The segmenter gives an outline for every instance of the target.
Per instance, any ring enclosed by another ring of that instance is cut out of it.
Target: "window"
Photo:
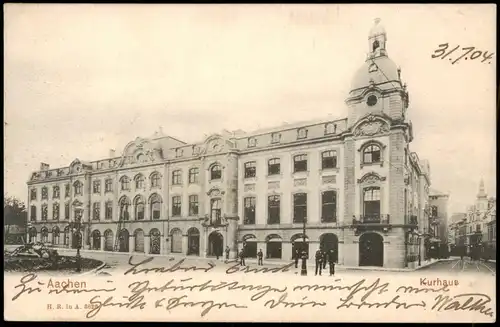
[[[181,185],[182,183],[181,177],[182,177],[180,169],[172,172],[172,184],[175,185]]]
[[[82,195],[83,193],[83,186],[81,182],[77,181],[74,185],[74,192],[75,196],[78,195]]]
[[[377,163],[381,161],[381,154],[380,147],[376,145],[368,145],[363,151],[363,163],[368,164],[373,163]]]
[[[100,218],[100,204],[99,202],[95,202],[94,204],[93,202],[93,212],[92,216],[93,220],[99,220]]]
[[[105,204],[105,219],[108,220],[112,220],[113,214],[113,202],[111,201],[107,201]]]
[[[60,195],[60,190],[59,186],[54,186],[53,189],[53,199],[59,199]]]
[[[255,207],[256,201],[255,197],[249,197],[244,199],[244,224],[255,224]]]
[[[181,197],[179,196],[175,196],[173,197],[172,198],[172,216],[180,216],[181,214]]]
[[[273,158],[268,161],[268,175],[275,175],[280,174],[280,159],[278,158]]]
[[[322,153],[322,169],[336,168],[337,166],[337,156],[336,151],[330,150],[332,151],[326,151]]]
[[[272,133],[271,136],[271,143],[280,143],[281,138],[281,134],[279,133]]]
[[[197,184],[199,181],[199,169],[197,168],[191,168],[189,171],[189,183],[192,184]]]
[[[65,220],[69,220],[70,216],[70,207],[69,203],[66,203],[65,205],[65,209],[64,218]]]
[[[129,219],[130,213],[129,215],[130,203],[129,198],[125,197],[120,201],[120,219],[123,220],[128,221]]]
[[[98,180],[94,181],[93,182],[93,193],[96,194],[96,193],[99,194],[101,193],[101,182]]]
[[[379,221],[380,217],[380,189],[377,187],[370,187],[364,189],[363,196],[363,204],[364,220],[368,221],[369,220],[375,221]]]
[[[248,162],[244,164],[244,177],[247,178],[252,178],[256,176],[256,162],[252,161],[253,162]]]
[[[198,215],[198,195],[190,195],[189,198],[189,215],[192,216]]]
[[[150,199],[150,209],[151,219],[158,220],[156,219],[160,219],[161,211],[161,198],[156,194],[154,194]]]
[[[128,177],[126,176],[125,176],[121,179],[120,183],[121,181],[121,190],[130,190],[130,182]]]
[[[211,199],[211,209],[210,222],[213,224],[217,224],[221,223],[221,200],[219,199]]]
[[[151,187],[154,188],[159,187],[160,185],[160,177],[158,173],[153,173],[151,176]]]
[[[143,198],[139,196],[140,197],[136,197],[134,205],[135,205],[135,219],[138,220],[144,220],[145,216],[145,202]]]
[[[30,200],[36,200],[37,198],[37,190],[35,189],[31,189],[30,194]]]
[[[249,138],[248,141],[248,147],[255,147],[257,143],[257,140],[254,138]]]
[[[378,49],[380,45],[378,40],[375,40],[373,43],[372,50],[373,52],[377,50]]]
[[[42,220],[47,220],[48,214],[48,207],[45,203],[43,206],[42,204],[42,217],[41,215]]]
[[[53,206],[53,219],[55,220],[59,220],[60,215],[59,210],[59,203],[54,203]]]
[[[71,185],[67,184],[65,186],[65,196],[66,198],[70,197],[70,186]]]
[[[431,206],[431,217],[438,217],[438,207],[436,206]]]
[[[328,123],[326,124],[325,125],[325,135],[334,134],[336,133],[336,128],[337,128],[336,124],[332,123]]]
[[[30,219],[31,221],[35,221],[36,219],[36,206],[34,205],[32,205],[30,209]]]
[[[145,185],[145,179],[143,175],[138,175],[135,179],[135,188],[139,190],[140,190],[144,189]]]
[[[279,224],[280,222],[280,196],[278,195],[272,195],[268,197],[268,224]]]
[[[307,155],[298,155],[294,157],[294,172],[302,172],[307,171]]]
[[[303,139],[307,138],[308,132],[308,130],[304,128],[300,128],[302,129],[298,129],[297,134],[297,139]]]
[[[43,187],[42,190],[42,200],[47,200],[48,198],[48,189],[47,187]]]
[[[293,221],[295,223],[303,223],[307,218],[307,194],[305,193],[296,193],[298,194],[294,194],[293,199],[294,212]]]
[[[321,221],[324,222],[336,222],[336,192],[334,191],[326,191],[322,193],[322,216]]]
[[[216,180],[221,179],[221,167],[218,165],[214,165],[211,169],[211,180]]]
[[[183,155],[183,149],[178,148],[177,150],[176,148],[176,157],[179,158],[177,157],[182,157]]]
[[[113,183],[112,179],[106,179],[105,182],[105,193],[110,192],[114,191],[113,190]]]
[[[367,99],[367,105],[370,106],[374,106],[377,102],[378,100],[376,96],[374,95],[370,95]]]

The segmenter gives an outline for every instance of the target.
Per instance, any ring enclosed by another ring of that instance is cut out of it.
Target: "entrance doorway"
[[[210,256],[218,256],[216,255],[222,256],[223,252],[223,237],[219,232],[215,231],[209,235],[209,242],[208,251],[207,255]]]
[[[273,259],[281,259],[282,257],[282,240],[280,236],[275,234],[273,234],[266,237],[267,246],[266,247],[266,258]]]
[[[119,252],[129,252],[129,233],[127,229],[123,229],[119,234],[118,236],[119,238]]]
[[[329,254],[331,249],[332,251],[333,249],[333,256],[334,262],[338,262],[338,239],[336,235],[332,233],[329,233],[321,235],[320,240],[320,248],[327,252]]]
[[[380,234],[371,232],[361,235],[359,242],[359,266],[383,266],[384,257],[383,238]]]
[[[199,247],[200,235],[199,230],[193,227],[188,230],[188,250],[187,254],[190,255],[194,255],[199,256]]]
[[[92,233],[92,249],[95,250],[100,250],[100,245],[101,235],[99,230],[94,230]]]

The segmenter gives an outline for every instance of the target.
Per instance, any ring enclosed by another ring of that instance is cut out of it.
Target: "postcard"
[[[6,4],[4,8],[5,34],[4,145],[4,318],[9,321],[366,322],[496,322],[496,6],[479,4],[335,5],[290,5]]]

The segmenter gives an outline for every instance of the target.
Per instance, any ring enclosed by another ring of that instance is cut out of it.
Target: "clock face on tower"
[[[222,149],[222,145],[220,141],[221,140],[212,140],[209,145],[209,149],[214,152],[220,152]]]

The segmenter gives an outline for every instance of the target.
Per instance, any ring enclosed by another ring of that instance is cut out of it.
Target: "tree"
[[[4,239],[6,242],[12,225],[18,226],[25,229],[27,222],[27,213],[25,204],[17,198],[5,195],[4,198]]]

